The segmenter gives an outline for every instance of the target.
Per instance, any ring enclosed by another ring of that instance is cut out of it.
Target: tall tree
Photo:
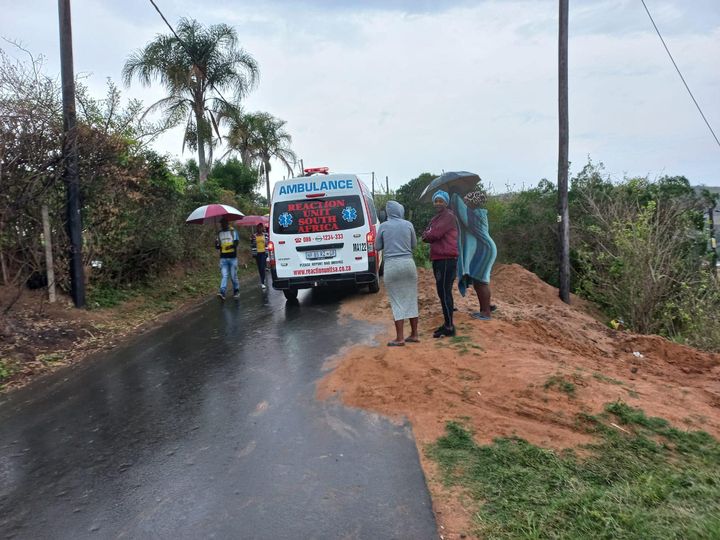
[[[239,154],[241,160],[244,165],[251,168],[257,165],[257,143],[261,119],[258,113],[247,113],[234,106],[223,117],[223,121],[228,127],[228,133],[224,139],[228,147],[226,154],[235,153]]]
[[[268,113],[260,112],[256,113],[241,113],[228,115],[229,133],[225,140],[229,147],[228,152],[235,152],[239,153],[244,164],[250,167],[262,167],[265,182],[268,204],[270,199],[269,174],[271,170],[271,160],[276,159],[282,162],[287,169],[289,175],[293,175],[293,168],[297,160],[296,155],[291,148],[292,137],[285,129],[286,121],[277,118]]]
[[[263,167],[266,185],[268,205],[270,202],[270,196],[269,175],[271,168],[270,161],[274,158],[282,162],[288,170],[288,174],[292,177],[293,167],[297,159],[296,155],[290,147],[292,140],[291,136],[284,128],[286,121],[274,117],[267,113],[258,113],[258,137],[255,143],[256,154]]]
[[[185,120],[186,126],[185,143],[190,143],[190,147],[197,149],[201,184],[207,179],[211,163],[206,157],[206,149],[212,152],[213,132],[220,138],[218,127],[218,111],[232,107],[229,101],[238,103],[256,83],[259,73],[257,62],[251,55],[239,47],[236,32],[232,27],[222,24],[205,27],[196,21],[183,18],[178,24],[175,35],[159,35],[142,49],[132,54],[123,67],[123,79],[128,86],[135,77],[146,87],[157,79],[166,89],[169,95],[149,107],[147,112],[160,110],[166,119]],[[227,102],[223,95],[224,91],[230,95]]]

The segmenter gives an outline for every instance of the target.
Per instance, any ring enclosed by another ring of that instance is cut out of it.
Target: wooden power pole
[[[67,189],[67,225],[70,242],[70,266],[71,296],[76,307],[83,307],[85,303],[85,294],[84,273],[82,263],[82,234],[80,200],[79,170],[77,146],[77,139],[75,93],[70,0],[58,0],[62,89],[64,136],[63,146],[64,170],[64,178]]]
[[[558,76],[559,142],[558,167],[558,225],[559,247],[559,278],[560,282],[559,293],[563,302],[570,304],[569,222],[568,193],[568,171],[569,167],[568,158],[569,125],[568,116],[568,9],[569,0],[559,0],[559,11]]]

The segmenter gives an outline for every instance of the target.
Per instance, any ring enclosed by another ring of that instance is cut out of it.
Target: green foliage
[[[0,383],[9,378],[13,373],[13,369],[9,365],[4,359],[0,358]]]
[[[556,258],[557,248],[557,231],[556,216],[557,192],[555,186],[546,180],[542,180],[536,187],[514,194],[490,198],[487,204],[490,232],[498,248],[498,261],[505,263],[517,263],[538,275],[543,280],[554,285],[558,284],[558,275]]]
[[[418,199],[422,192],[427,186],[437,175],[427,173],[423,173],[419,176],[411,180],[397,190],[395,194],[396,200],[404,206],[405,210],[405,218],[413,223],[416,231],[419,234],[424,231],[434,214],[434,210],[432,204],[426,203],[421,203]]]
[[[151,106],[150,110],[159,110],[168,124],[184,123],[186,127],[185,142],[198,151],[199,179],[203,184],[208,174],[205,151],[213,148],[213,133],[217,133],[220,119],[236,106],[222,98],[222,92],[230,92],[234,103],[238,103],[254,85],[259,74],[257,62],[251,55],[238,46],[237,32],[227,24],[217,24],[206,27],[194,19],[182,18],[177,24],[174,34],[157,36],[142,49],[132,54],[123,67],[123,80],[128,86],[134,78],[147,87],[157,80],[166,90],[168,95]]]
[[[499,438],[490,445],[476,445],[470,432],[457,423],[448,423],[446,434],[428,448],[428,454],[439,463],[445,481],[450,485],[463,487],[476,506],[475,522],[478,536],[490,538],[613,538],[717,538],[720,530],[720,444],[707,433],[679,431],[663,419],[646,417],[643,412],[619,402],[606,406],[606,414],[599,418],[584,415],[578,418],[599,441],[584,448],[591,455],[581,458],[571,451],[560,453],[535,446],[519,438]],[[609,425],[613,421],[626,426],[625,433]]]
[[[216,182],[218,186],[226,190],[231,191],[239,195],[248,196],[252,195],[259,182],[258,171],[246,166],[236,158],[231,158],[223,162],[216,162],[213,167],[210,173],[210,179]]]
[[[429,244],[419,241],[413,253],[413,258],[417,267],[420,268],[431,268],[432,264],[431,263],[429,249],[430,251]]]
[[[573,243],[576,274],[575,290],[597,303],[613,318],[622,318],[631,329],[644,333],[657,333],[712,348],[720,348],[719,332],[711,332],[715,338],[699,340],[698,328],[709,331],[717,319],[714,314],[720,306],[718,295],[712,295],[714,279],[704,264],[706,240],[703,234],[702,202],[685,177],[664,177],[653,183],[643,178],[631,178],[615,184],[601,179],[596,170],[590,175],[586,166],[579,182],[574,186],[575,230]],[[702,305],[710,310],[706,313],[701,309]]]
[[[611,181],[604,173],[603,165],[590,161],[572,180],[569,198],[571,229],[571,265],[573,290],[598,304],[610,318],[622,318],[631,330],[646,333],[658,333],[683,342],[710,350],[720,350],[720,296],[717,279],[709,270],[713,255],[708,252],[708,235],[704,233],[703,212],[715,201],[711,193],[695,192],[687,178],[681,176],[663,177],[653,182],[645,178],[626,178],[621,181]],[[498,248],[498,261],[506,263],[519,263],[550,284],[558,285],[557,189],[550,181],[542,180],[536,187],[519,192],[490,197],[487,204],[491,234]]]
[[[555,375],[548,378],[544,384],[544,389],[547,390],[554,388],[556,388],[560,391],[569,395],[570,396],[574,396],[576,387],[573,383],[567,380],[564,376],[560,375]]]

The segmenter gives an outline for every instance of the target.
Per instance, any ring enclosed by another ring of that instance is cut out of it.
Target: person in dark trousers
[[[256,230],[251,236],[251,252],[256,262],[260,278],[261,289],[266,290],[265,280],[266,274],[267,248],[269,241],[268,233],[266,232],[263,223],[257,225]]]
[[[218,296],[224,300],[229,276],[233,285],[233,298],[239,298],[239,283],[237,275],[237,269],[238,265],[237,256],[237,248],[239,241],[239,237],[237,231],[230,227],[227,218],[222,217],[220,221],[221,229],[218,233],[215,241],[216,249],[220,251],[220,258],[219,265],[221,273],[221,281]]]
[[[453,295],[453,285],[457,272],[458,244],[458,227],[456,217],[449,208],[450,197],[447,192],[440,190],[433,194],[433,203],[436,213],[423,233],[422,238],[424,242],[430,243],[430,253],[437,290],[443,312],[444,322],[433,334],[434,338],[455,335],[455,328],[453,322],[453,312],[454,308]]]

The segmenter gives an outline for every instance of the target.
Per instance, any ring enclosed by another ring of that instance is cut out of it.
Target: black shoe
[[[455,327],[448,329],[444,325],[440,327],[433,333],[433,338],[440,338],[446,336],[447,336],[451,337],[456,335]]]

